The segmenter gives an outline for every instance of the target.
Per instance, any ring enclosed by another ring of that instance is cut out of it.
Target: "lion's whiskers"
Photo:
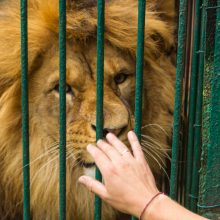
[[[143,149],[144,153],[148,154],[151,158],[153,158],[157,164],[158,164],[160,168],[162,167],[160,162],[159,162],[157,158],[155,158],[155,156],[151,154],[152,153],[147,150],[143,148],[142,151]],[[147,160],[147,157],[146,158]]]
[[[42,154],[40,154],[37,158],[33,160],[28,164],[27,164],[21,168],[20,169],[27,167],[25,166],[30,166],[37,162],[44,157],[45,157],[50,154],[54,154],[53,153],[58,151],[59,149],[59,142],[54,142],[53,144],[49,146],[47,151],[46,151]],[[66,145],[67,147],[72,143],[70,142],[66,142],[68,144]]]
[[[8,179],[8,184],[10,184],[16,176],[21,174],[23,168],[24,168],[29,165],[30,167],[41,159],[45,157],[49,154],[53,155],[56,151],[56,149],[51,149],[42,154],[33,161],[32,161],[28,164],[22,167],[20,167],[16,170],[15,171],[14,175],[12,176],[11,177],[9,181]]]
[[[159,152],[155,151],[154,149],[150,147],[151,148],[148,148],[150,145],[146,143],[142,144],[144,143],[141,144],[146,147],[147,147],[147,149],[143,148],[144,151],[147,151],[148,150],[155,155],[164,166],[166,165],[163,159],[160,155]]]
[[[42,166],[41,167],[38,171],[37,174],[36,172],[33,178],[31,178],[32,180],[30,184],[30,188],[31,187],[36,178],[42,170],[45,167],[52,164],[50,163],[52,162],[56,159],[58,159],[59,154],[57,150],[59,149],[55,147],[53,155],[55,153],[58,155],[47,162],[47,163]],[[78,162],[79,156],[80,155],[76,153],[78,152],[68,152],[68,149],[67,151],[67,156],[66,160],[69,160],[70,158],[74,158],[74,162],[77,161],[77,162],[72,164],[71,167],[72,169],[77,166],[80,162],[79,160]],[[49,147],[50,150],[44,153],[44,157],[45,156],[52,152],[51,147]],[[51,167],[56,170],[53,170],[56,172],[59,166],[55,166],[57,165],[55,164]],[[23,197],[15,206],[16,207],[20,205],[23,201]],[[10,211],[5,215],[4,219],[6,219],[8,215],[10,212]],[[35,159],[35,163],[38,158],[39,161],[39,157]],[[33,165],[33,163],[30,163],[30,165]],[[57,141],[57,145],[58,147],[58,143]],[[42,154],[41,156],[43,157]],[[68,144],[67,146],[69,146]]]
[[[154,123],[150,124],[149,124],[142,126],[142,130],[143,129],[147,128],[151,126],[152,127],[158,128],[163,131],[164,134],[168,137],[169,137],[169,135],[166,131],[161,125]]]
[[[45,164],[42,166],[41,167],[37,172],[38,173],[35,173],[32,179],[32,181],[30,185],[32,185],[32,184],[36,178],[37,174],[38,176],[39,174],[43,168],[47,167],[49,165],[57,159],[58,159],[59,155],[58,147],[55,152],[55,157],[50,160]],[[67,148],[66,151],[66,160],[70,160],[68,159],[73,158],[75,162],[76,160],[77,162],[77,160],[79,156],[77,151],[71,151],[71,150]],[[68,144],[68,141],[66,147],[70,146],[71,145],[70,141]],[[55,163],[55,166],[56,168],[60,166],[56,166],[56,164]],[[76,166],[75,164],[74,167]],[[52,167],[54,167],[53,165]],[[53,154],[54,156],[54,153]]]
[[[163,149],[155,147],[155,145],[151,142],[144,140],[143,139],[142,144],[147,144],[147,147],[152,150],[156,153],[161,155],[161,156],[165,157],[170,160],[171,160],[170,156],[169,155],[165,149]]]
[[[143,147],[143,151],[151,157],[158,165],[161,170],[162,168],[162,170],[168,179],[168,181],[169,179],[170,181],[169,176],[166,171],[166,170],[163,166],[164,164],[165,167],[164,161],[163,163],[163,165],[159,162],[158,159],[151,153],[156,153],[151,151],[150,153],[147,149],[144,149]],[[162,159],[160,158],[161,161],[163,161]]]
[[[141,143],[142,142],[144,142],[151,143],[154,149],[160,151],[160,152],[168,154],[167,152],[171,151],[170,150],[169,148],[164,148],[163,145],[155,145],[155,144],[152,140],[146,138],[146,137],[142,138],[144,137],[142,137]],[[145,138],[147,139],[143,140],[145,139],[143,138]]]
[[[28,164],[22,167],[24,168],[29,165],[30,167],[32,165],[42,158],[52,153],[53,155],[53,151],[54,152],[58,149],[56,148],[52,148],[48,150],[47,150],[45,153],[41,154],[35,159],[33,160]]]
[[[145,154],[149,155],[158,165],[161,170],[163,170],[163,171],[169,180],[169,177],[165,169],[166,165],[164,158],[168,158],[170,161],[170,157],[168,153],[167,152],[171,150],[165,147],[167,146],[163,144],[156,140],[152,137],[151,136],[142,134],[142,140],[141,142],[142,148]],[[144,126],[141,128],[145,128],[149,126],[155,126],[162,130],[166,135],[168,135],[165,131],[160,125],[156,124],[151,124]]]
[[[58,160],[58,155],[59,154],[55,153],[56,155],[50,160],[42,166],[41,167],[34,175],[31,179],[32,179],[30,184],[30,188],[31,187],[36,178],[39,174],[43,168],[48,167],[46,166],[51,165],[51,163],[55,161],[57,158]]]
[[[159,146],[159,149],[163,150],[161,149],[170,150],[167,148],[163,148],[163,145],[165,145],[159,142],[155,139],[152,137],[148,135],[142,135],[144,134],[140,135],[148,140],[152,141],[158,148]]]

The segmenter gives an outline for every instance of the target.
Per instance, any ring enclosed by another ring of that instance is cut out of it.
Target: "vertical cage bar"
[[[23,156],[23,219],[25,220],[29,220],[30,218],[30,182],[29,159],[29,116],[28,109],[29,111],[28,104],[28,32],[27,9],[27,0],[21,0],[20,2],[21,24],[21,85],[22,107],[22,134]]]
[[[174,117],[173,134],[172,155],[171,172],[171,176],[170,181],[171,179],[170,188],[170,197],[173,199],[177,200],[177,191],[178,169],[178,165],[180,138],[181,121],[182,105],[182,85],[184,70],[185,52],[186,30],[186,26],[187,4],[187,0],[180,0],[179,19],[178,41],[177,65],[176,76],[176,92],[175,96]]]
[[[188,209],[189,207],[189,194],[191,186],[192,172],[191,173],[192,167],[193,150],[194,138],[194,123],[195,119],[196,99],[197,78],[198,66],[198,52],[199,48],[200,20],[200,5],[201,0],[195,0],[195,14],[193,26],[194,26],[193,35],[193,41],[192,62],[191,76],[190,83],[190,89],[189,110],[189,121],[188,136],[187,155],[186,180],[185,201],[185,205]]]
[[[192,181],[191,190],[190,209],[195,212],[196,212],[197,208],[198,195],[199,187],[199,171],[200,165],[201,137],[202,115],[203,92],[203,77],[204,73],[205,55],[205,51],[206,29],[206,25],[207,15],[206,10],[207,4],[207,0],[203,0],[202,5],[202,13],[201,18],[202,16],[201,25],[201,31],[200,50],[198,51],[199,55],[199,70],[198,77],[197,82],[198,80],[197,90],[196,111],[194,129],[195,127],[194,138],[194,145],[192,173]]]
[[[144,59],[144,48],[145,28],[145,16],[146,4],[146,0],[139,0],[138,3],[138,21],[137,46],[136,65],[136,83],[135,112],[135,132],[139,139],[140,141],[141,139],[141,135],[142,117],[142,97],[143,83],[143,79]]]
[[[59,124],[60,122],[59,133],[60,137],[59,142],[60,153],[59,154],[60,167],[59,174],[59,219],[61,220],[65,220],[66,218],[66,1],[64,0],[59,0],[59,70],[60,74],[59,79],[59,109],[60,107],[59,114]]]
[[[134,130],[136,134],[138,137],[139,141],[141,141],[141,137],[142,119],[142,102],[143,82],[144,61],[145,31],[145,18],[146,4],[146,0],[139,0],[138,3],[138,23],[137,44],[136,65],[136,84],[135,105],[135,126]],[[131,220],[136,220],[137,218],[133,216]]]
[[[104,33],[105,15],[104,17],[105,9],[105,1],[103,0],[98,0],[97,5],[98,12],[97,29],[97,69],[96,90],[96,139],[97,141],[102,138],[103,138],[103,91],[104,71]],[[95,206],[94,219],[96,220],[100,220],[101,218],[101,211],[102,205],[101,200],[96,194],[95,196]],[[96,179],[100,181],[102,181],[102,177],[99,169],[97,167],[96,170]]]

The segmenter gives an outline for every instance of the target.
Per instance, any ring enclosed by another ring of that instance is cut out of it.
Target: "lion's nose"
[[[120,128],[104,128],[103,131],[103,136],[105,137],[108,133],[112,133],[116,135],[117,136],[118,136],[125,130],[127,126],[124,126]],[[91,126],[94,131],[96,131],[96,125],[94,125],[92,124]]]

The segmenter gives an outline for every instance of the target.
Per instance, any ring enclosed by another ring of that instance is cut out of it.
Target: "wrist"
[[[162,194],[159,196],[154,200],[152,202],[145,211],[141,220],[177,220],[175,219],[183,220],[187,219],[202,220],[207,220],[207,219],[197,215],[193,213],[181,206],[177,203],[168,197],[163,194]]]
[[[159,192],[153,196],[145,206],[145,207],[141,213],[140,218],[141,219],[143,219],[143,217],[145,214],[145,213],[150,205],[152,205],[150,204],[154,202],[153,201],[157,199],[160,195],[164,195],[164,193],[160,192]]]
[[[144,211],[142,215],[142,216],[141,220],[147,220],[145,219],[151,220],[155,220],[159,219],[159,218],[161,214],[164,210],[165,206],[163,205],[166,204],[170,199],[169,197],[163,194],[160,194],[154,199],[150,203]]]

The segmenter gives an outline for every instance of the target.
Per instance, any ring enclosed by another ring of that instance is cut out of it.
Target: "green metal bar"
[[[143,82],[144,62],[144,56],[145,36],[145,18],[146,4],[146,0],[139,0],[138,3],[138,23],[137,44],[136,65],[136,84],[135,105],[135,126],[134,130],[136,134],[138,137],[139,141],[141,141],[141,137],[142,119],[142,102]],[[131,220],[136,220],[137,218],[133,216]]]
[[[204,70],[205,58],[204,53],[205,55],[206,25],[206,15],[207,17],[206,10],[207,0],[203,0],[202,6],[202,10],[201,31],[201,37],[199,55],[199,69],[198,80],[197,93],[196,110],[195,121],[194,128],[195,126],[194,141],[193,163],[192,172],[192,177],[193,175],[191,189],[190,195],[191,193],[192,197],[191,195],[190,205],[190,209],[196,213],[197,207],[199,184],[199,175],[201,148],[201,136],[202,114],[203,92],[203,80]]]
[[[207,136],[204,132],[203,138],[204,142],[208,142],[207,144],[203,144],[203,162],[201,168],[201,178],[199,197],[199,204],[197,205],[199,208],[199,213],[205,216],[210,219],[218,219],[219,215],[220,207],[220,169],[220,0],[218,0],[216,10],[216,23],[214,53],[214,69],[206,69],[206,74],[210,75],[208,84],[211,84],[211,94],[209,102],[210,105],[208,109],[208,121],[206,121],[206,125],[208,129]],[[210,61],[213,62],[213,59]]]
[[[104,71],[104,33],[105,15],[104,17],[105,9],[105,1],[103,0],[98,0],[97,5],[98,10],[97,31],[97,75],[96,84],[97,82],[96,88],[96,92],[97,96],[96,101],[96,139],[97,141],[102,138],[103,138],[103,91]],[[101,218],[101,213],[102,205],[101,200],[96,194],[95,196],[95,206],[94,219],[96,220],[100,220]],[[102,177],[99,169],[97,167],[96,170],[96,179],[100,181],[102,181]]]
[[[59,179],[59,219],[61,220],[65,220],[66,218],[66,1],[64,0],[59,0],[59,70],[60,74],[59,79],[59,99],[60,113],[59,120],[60,126],[59,130],[60,138],[59,142],[60,142],[59,146],[60,150],[59,158],[60,162]]]
[[[21,25],[21,80],[22,112],[22,134],[23,156],[23,219],[25,220],[29,220],[30,218],[30,182],[29,159],[29,116],[28,109],[29,111],[28,102],[28,34],[27,11],[27,0],[21,0],[20,3]]]
[[[200,10],[201,0],[195,0],[195,13],[194,20],[193,41],[193,48],[191,77],[190,84],[190,90],[189,111],[189,121],[188,136],[187,157],[186,185],[185,196],[185,205],[188,209],[189,207],[190,199],[189,194],[191,186],[192,174],[191,170],[192,170],[193,147],[194,145],[194,124],[195,118],[196,100],[196,96],[198,65],[198,59],[199,57],[197,51],[199,50],[199,46],[200,22]]]
[[[138,3],[138,27],[137,46],[136,65],[136,80],[135,109],[135,132],[139,139],[140,140],[141,140],[141,136],[142,116],[142,99],[143,81],[144,61],[144,48],[145,28],[145,16],[146,4],[146,0],[139,0]]]
[[[172,156],[170,186],[170,197],[173,199],[177,200],[178,168],[179,149],[180,133],[181,126],[182,100],[182,84],[184,71],[185,51],[186,30],[186,26],[187,4],[187,0],[180,0],[179,20],[178,41],[177,65],[176,76],[176,90],[175,99],[174,114],[173,135]]]

